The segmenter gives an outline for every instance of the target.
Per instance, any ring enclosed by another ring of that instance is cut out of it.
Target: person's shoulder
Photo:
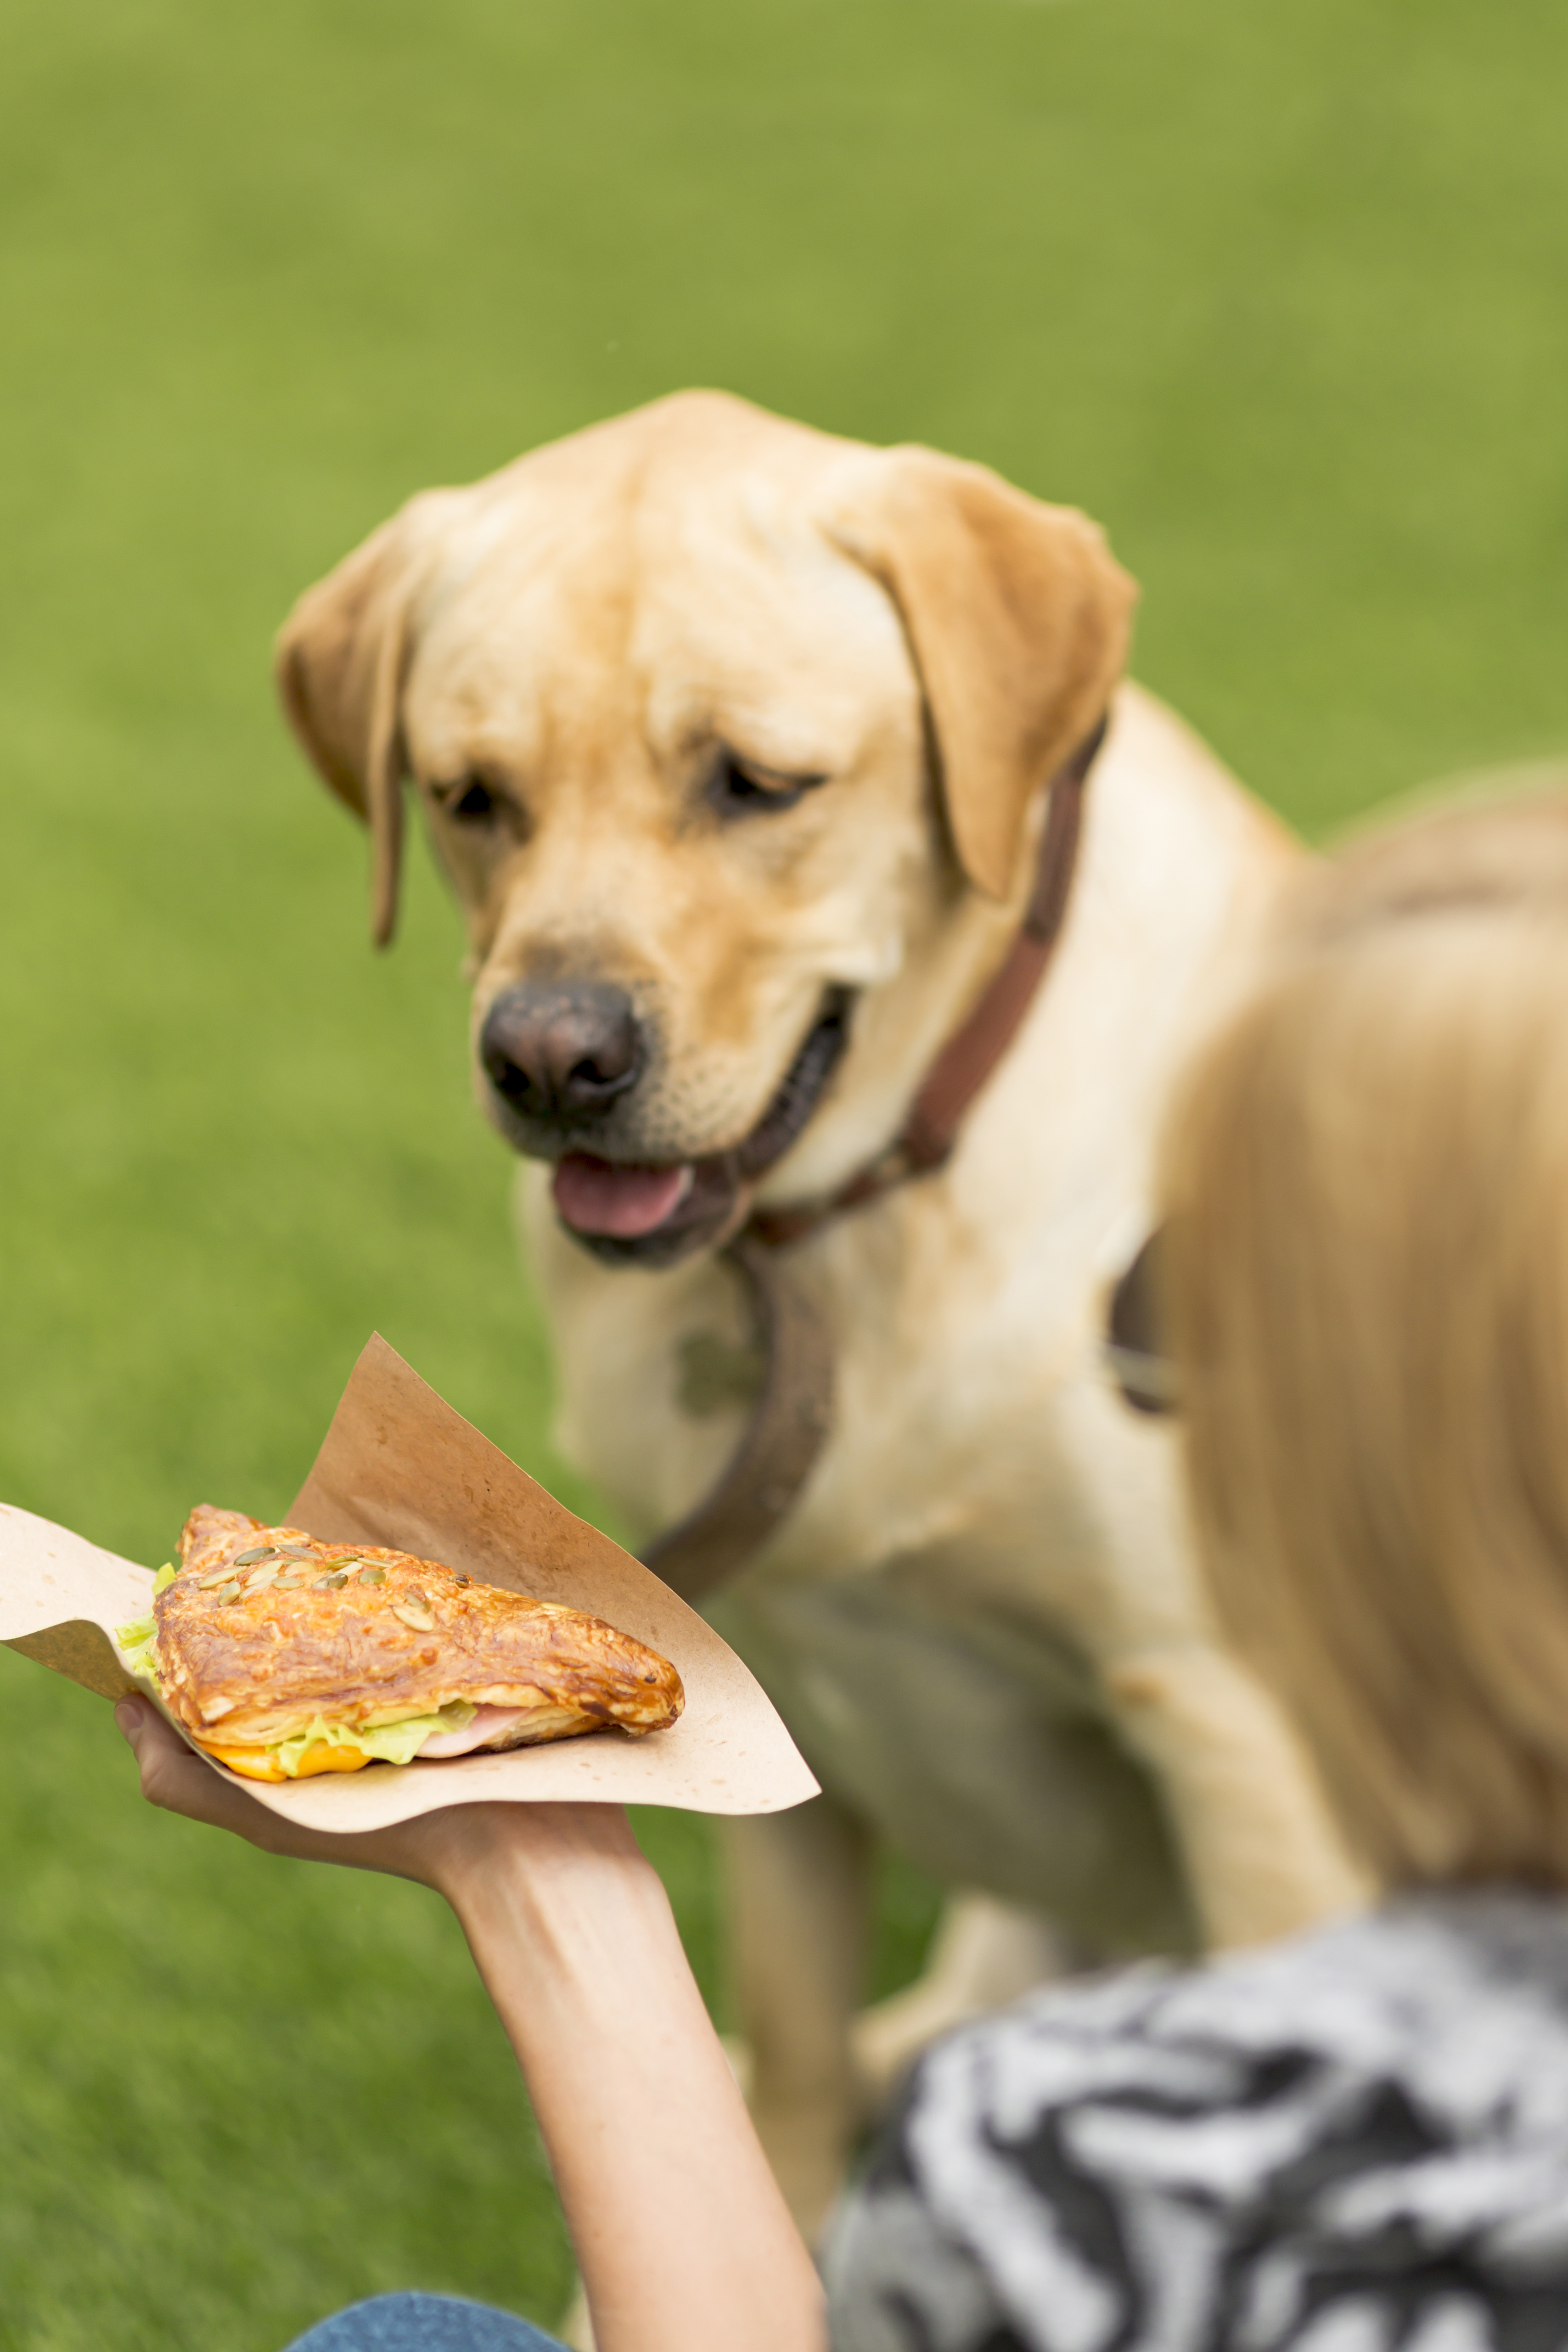
[[[1407,1895],[1271,1948],[1226,1956],[1171,1982],[1151,2028],[1162,2039],[1210,2042],[1260,2058],[1287,2050],[1332,2063],[1340,2069],[1403,2078],[1429,2076],[1451,2044],[1475,2051],[1483,2032],[1499,2074],[1558,2057],[1568,2069],[1568,1902],[1554,1895],[1500,1889]]]
[[[1012,2008],[975,2021],[945,2040],[923,2062],[918,2081],[932,2068],[982,2084],[1004,2082],[1022,2062],[1040,2089],[1054,2085],[1065,2095],[1073,2082],[1104,2071],[1110,2052],[1190,2050],[1262,2059],[1285,2050],[1377,2069],[1408,2044],[1426,2050],[1450,2030],[1469,2035],[1483,2014],[1507,2013],[1536,2048],[1568,2042],[1568,1898],[1523,1890],[1447,1891],[1401,1897],[1275,1945],[1221,1955],[1194,1968],[1151,1961],[1042,1989]]]
[[[1471,2151],[1507,2156],[1513,2230],[1519,2228],[1524,2178],[1536,2184],[1523,2204],[1554,2214],[1567,2189],[1561,2120],[1568,2111],[1568,1904],[1506,1894],[1404,1900],[1277,1947],[1224,1957],[1196,1969],[1147,1964],[1055,1988],[952,2034],[925,2055],[868,2171],[844,2241],[844,2309],[918,2316],[926,2333],[851,2334],[845,2342],[970,2347],[1110,2340],[1130,2315],[1166,2294],[1169,2247],[1178,2242],[1210,2318],[1268,2284],[1247,2248],[1290,2248],[1297,2302],[1314,2278],[1400,2268],[1403,2230],[1471,2263],[1485,2287],[1499,2217],[1476,2203]]]
[[[1089,2179],[1119,2200],[1142,2181],[1149,2192],[1206,2199],[1214,2210],[1251,2209],[1260,2177],[1288,2175],[1327,2138],[1354,2163],[1352,2117],[1394,2105],[1424,2145],[1458,2147],[1482,2126],[1513,2141],[1559,2133],[1568,2107],[1568,1902],[1509,1891],[1406,1897],[1272,1947],[1224,1956],[1194,1969],[1149,1963],[1053,1988],[951,2035],[927,2053],[913,2077],[884,2155],[934,2208],[959,2217],[982,2175],[993,2187],[1007,2173],[1084,2213]]]

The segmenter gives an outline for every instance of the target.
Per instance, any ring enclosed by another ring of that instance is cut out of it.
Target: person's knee
[[[288,2352],[561,2352],[557,2343],[514,2315],[458,2298],[408,2292],[376,2296],[348,2308],[317,2324],[288,2347]]]

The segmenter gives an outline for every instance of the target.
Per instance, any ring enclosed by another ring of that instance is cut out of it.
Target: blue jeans
[[[558,2343],[519,2317],[489,2306],[451,2297],[412,2292],[385,2294],[357,2304],[319,2323],[295,2340],[286,2352],[563,2352]]]

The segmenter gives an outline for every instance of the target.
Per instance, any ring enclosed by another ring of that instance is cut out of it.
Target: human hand
[[[372,1832],[339,1833],[317,1831],[276,1813],[216,1771],[189,1747],[151,1703],[127,1696],[115,1707],[115,1721],[137,1758],[143,1797],[156,1806],[238,1835],[267,1853],[392,1874],[436,1888],[461,1912],[466,1890],[510,1859],[538,1867],[567,1858],[643,1861],[622,1808],[608,1805],[485,1803],[448,1807]]]
[[[375,1832],[338,1836],[306,1829],[276,1814],[193,1753],[150,1703],[128,1697],[115,1708],[151,1802],[241,1836],[268,1852],[393,1873],[437,1888],[452,1904],[528,2083],[585,2279],[597,2339],[606,2352],[825,2352],[820,2282],[766,2164],[690,1972],[663,1887],[634,1841],[623,1810],[597,1804],[460,1804]]]

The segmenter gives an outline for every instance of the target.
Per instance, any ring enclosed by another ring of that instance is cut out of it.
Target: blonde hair
[[[1568,793],[1428,819],[1364,843],[1308,883],[1273,972],[1200,1060],[1173,1111],[1164,1153],[1161,1302],[1181,1386],[1187,1482],[1197,1537],[1218,1610],[1233,1638],[1283,1696],[1312,1750],[1347,1836],[1387,1884],[1491,1877],[1568,1883]]]

